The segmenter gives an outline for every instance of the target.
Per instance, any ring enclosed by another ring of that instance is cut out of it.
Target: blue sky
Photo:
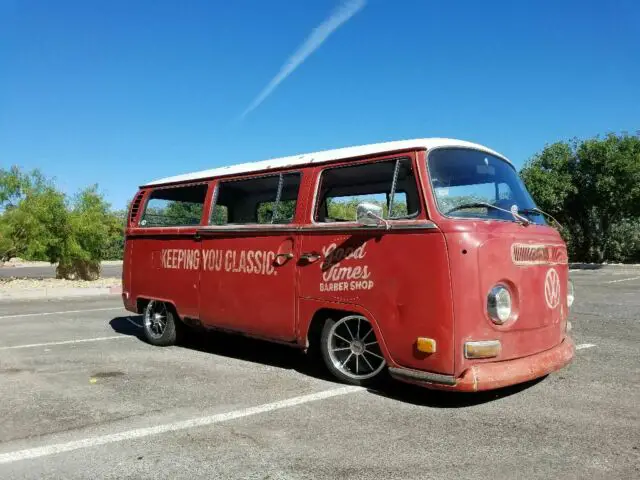
[[[156,178],[217,166],[336,147],[425,136],[447,136],[480,142],[508,155],[518,166],[547,143],[564,139],[640,129],[640,1],[473,1],[371,0],[339,28],[258,106],[239,121],[239,117],[314,29],[336,10],[340,0],[215,0],[206,1],[126,0],[96,1],[0,0],[0,166],[38,167],[68,193],[96,182],[114,207],[122,208],[140,185]]]

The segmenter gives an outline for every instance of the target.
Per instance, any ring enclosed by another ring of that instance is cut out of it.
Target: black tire
[[[332,342],[330,337],[334,335],[334,328],[338,323],[345,322],[345,320],[353,319],[365,322],[371,330],[368,335],[368,340],[377,342],[373,329],[366,318],[358,315],[347,315],[337,320],[330,319],[326,319],[322,329],[319,348],[322,358],[326,367],[335,378],[344,383],[366,387],[377,386],[380,382],[386,378],[386,363],[381,359],[382,364],[373,368],[370,373],[361,375],[359,379],[357,374],[348,374],[336,365],[336,357],[332,358],[330,351]],[[375,354],[381,358],[381,353],[378,345]],[[371,362],[373,362],[372,358],[368,357]],[[348,354],[350,350],[345,350]]]
[[[147,305],[143,317],[143,331],[145,340],[149,343],[156,346],[170,346],[177,344],[179,325],[180,321],[176,317],[172,306],[163,302],[152,300]],[[150,318],[157,313],[164,315],[165,319],[164,327],[161,330],[155,326],[155,321]]]

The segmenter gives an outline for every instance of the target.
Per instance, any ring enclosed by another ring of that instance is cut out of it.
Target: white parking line
[[[45,316],[63,314],[79,313],[86,312],[106,311],[121,310],[125,309],[122,307],[111,307],[107,308],[102,308],[79,310],[64,311],[50,312],[44,312],[23,314],[9,315],[0,316],[0,319],[15,318],[34,316]]]
[[[604,282],[605,283],[607,284],[616,283],[630,281],[640,279],[640,276],[635,276],[637,277],[632,277],[624,279],[621,279]]]
[[[0,347],[0,351],[5,350],[22,349],[38,347],[42,347],[60,345],[72,344],[81,343],[94,342],[118,339],[133,339],[138,337],[134,337],[127,335],[119,335],[113,336],[91,338],[72,340],[53,342],[42,343],[21,345]]]
[[[90,437],[70,442],[47,445],[39,447],[0,454],[0,465],[25,460],[49,456],[61,453],[135,439],[171,432],[200,427],[208,426],[258,414],[265,413],[338,396],[354,393],[365,390],[361,387],[348,386],[291,398],[284,400],[224,413],[149,427],[130,430],[112,434]]]
[[[581,344],[576,346],[575,349],[578,350],[590,348],[598,346],[596,344],[586,343],[585,344]]]

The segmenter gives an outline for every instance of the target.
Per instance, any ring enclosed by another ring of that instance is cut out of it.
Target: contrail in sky
[[[332,33],[364,7],[367,0],[349,0],[343,2],[331,15],[331,16],[313,30],[307,38],[282,67],[278,73],[267,85],[240,116],[239,121],[244,118],[264,101],[277,87],[286,78],[300,65],[305,61],[307,57],[317,50]]]

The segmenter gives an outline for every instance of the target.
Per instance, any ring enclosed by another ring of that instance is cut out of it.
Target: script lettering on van
[[[231,250],[209,249],[202,250],[190,249],[162,249],[161,254],[161,268],[171,269],[197,270],[201,268],[204,271],[222,271],[232,273],[240,273],[262,275],[278,275],[274,265],[276,253],[272,251],[250,250]]]
[[[322,248],[324,260],[321,266],[322,270],[322,280],[320,287],[320,292],[333,292],[348,291],[371,290],[374,286],[374,282],[371,278],[371,274],[368,265],[341,265],[342,262],[348,260],[361,260],[365,258],[366,254],[366,244],[356,247],[339,247],[334,243]]]

